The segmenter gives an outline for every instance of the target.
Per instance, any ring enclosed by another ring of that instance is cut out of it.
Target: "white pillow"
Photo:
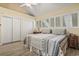
[[[66,29],[54,29],[52,30],[53,34],[59,35],[63,35],[66,34]]]

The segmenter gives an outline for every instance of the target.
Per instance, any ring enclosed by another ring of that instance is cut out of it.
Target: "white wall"
[[[1,41],[1,24],[0,26],[0,43]]]
[[[0,19],[0,40],[1,38],[1,17]],[[0,41],[1,43],[1,39]]]
[[[21,40],[24,40],[27,34],[29,33],[33,33],[34,25],[34,21],[29,19],[27,20],[21,20]]]

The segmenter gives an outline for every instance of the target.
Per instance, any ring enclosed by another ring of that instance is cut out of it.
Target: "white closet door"
[[[16,41],[20,40],[20,19],[18,18],[13,18],[13,41]]]
[[[1,42],[1,16],[0,18],[0,44]]]
[[[26,29],[27,31],[26,26],[27,22],[25,20],[21,20],[21,40],[24,40],[26,36]]]
[[[30,21],[26,20],[21,20],[21,40],[24,40],[27,34],[27,33],[31,33],[33,30],[33,21],[28,20]]]
[[[2,35],[1,39],[1,43],[7,43],[12,42],[12,18],[10,17],[5,16],[1,18],[2,25],[1,28],[2,29],[1,34]]]

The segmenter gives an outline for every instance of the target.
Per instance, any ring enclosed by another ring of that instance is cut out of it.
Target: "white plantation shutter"
[[[77,13],[73,13],[72,16],[72,25],[73,27],[77,27],[78,25],[78,17]]]
[[[68,28],[72,27],[72,19],[71,15],[65,15],[64,18],[64,22],[66,27]]]

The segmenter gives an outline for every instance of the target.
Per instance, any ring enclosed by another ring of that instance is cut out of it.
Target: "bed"
[[[63,35],[49,34],[45,34],[41,33],[39,34],[31,34],[27,35],[28,39],[27,40],[27,45],[29,49],[30,47],[30,52],[31,52],[33,47],[37,49],[39,52],[38,54],[44,56],[56,56],[65,55],[66,54],[67,42],[67,35]]]
[[[47,48],[48,40],[54,37],[55,37],[55,35],[49,34],[30,34],[29,36],[31,40],[30,41],[30,52],[33,46],[34,47],[39,50],[40,50],[42,55],[46,55],[47,53]]]

